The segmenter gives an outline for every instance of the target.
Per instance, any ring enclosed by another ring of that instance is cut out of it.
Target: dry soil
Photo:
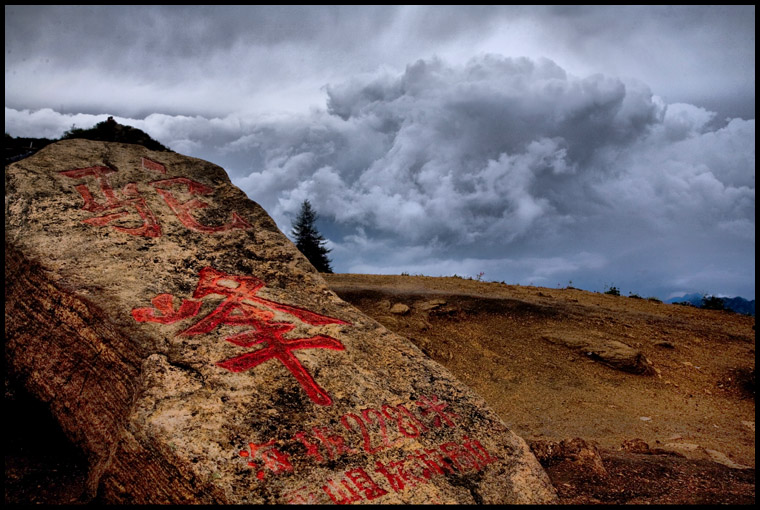
[[[754,503],[755,431],[755,396],[754,381],[755,317],[664,303],[654,299],[617,296],[572,289],[552,289],[445,277],[326,274],[327,282],[338,295],[393,331],[403,335],[477,391],[514,431],[531,443],[581,438],[601,455],[608,477],[585,473],[576,463],[557,458],[542,461],[564,503]],[[649,373],[637,374],[613,368],[592,352],[571,346],[586,338],[590,343],[621,342],[643,355]]]

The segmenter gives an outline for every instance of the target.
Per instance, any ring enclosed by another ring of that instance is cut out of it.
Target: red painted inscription
[[[421,408],[422,416],[433,414],[434,418],[433,423],[435,427],[441,427],[443,423],[452,428],[455,425],[453,421],[458,415],[450,411],[445,410],[449,403],[440,402],[437,397],[434,395],[429,398],[425,396],[420,397],[416,404]]]
[[[122,225],[109,225],[116,230],[131,235],[147,237],[160,237],[162,231],[155,214],[148,206],[145,199],[139,192],[135,182],[128,183],[120,191],[121,199],[110,182],[110,177],[116,170],[106,166],[94,166],[58,172],[63,176],[75,179],[94,179],[103,198],[97,201],[88,185],[84,183],[75,186],[84,201],[83,210],[94,213],[103,213],[97,216],[83,220],[84,223],[101,227],[136,213],[142,221],[142,225],[135,227],[126,227]],[[223,232],[233,229],[252,229],[251,225],[234,211],[229,222],[216,226],[203,225],[191,215],[191,211],[208,207],[207,203],[200,200],[195,196],[213,194],[214,189],[201,183],[182,177],[176,177],[150,183],[183,225],[195,231],[207,233]],[[166,168],[163,164],[141,157],[141,168],[166,175]],[[182,203],[177,197],[175,191],[178,187],[184,188],[193,198]]]
[[[480,442],[465,435],[459,443],[449,442],[440,445],[436,448],[424,448],[415,450],[399,460],[382,462],[378,460],[372,473],[360,467],[346,470],[338,483],[329,478],[321,488],[334,504],[354,503],[364,500],[371,501],[391,492],[399,492],[428,483],[433,477],[477,472],[499,459],[487,452]]]
[[[390,448],[394,448],[404,442],[406,438],[416,438],[434,428],[442,428],[444,422],[435,419],[424,421],[428,408],[426,402],[436,402],[441,408],[441,412],[449,403],[439,401],[437,396],[422,396],[416,403],[420,412],[420,418],[404,404],[391,405],[383,404],[380,409],[370,408],[362,409],[361,414],[353,413],[345,413],[340,420],[344,432],[337,428],[323,427],[312,427],[310,431],[303,430],[296,433],[292,439],[304,446],[307,455],[319,463],[337,459],[341,456],[359,454],[363,452],[373,455]],[[448,414],[450,426],[456,425],[452,418],[459,416],[449,410]]]
[[[275,440],[271,440],[263,444],[249,443],[249,450],[240,450],[239,456],[249,459],[247,463],[250,466],[256,468],[256,475],[258,479],[264,479],[267,473],[265,469],[275,474],[294,471],[287,454],[274,447]]]
[[[358,467],[344,472],[344,477],[340,480],[340,484],[336,484],[331,478],[327,480],[326,485],[322,486],[322,490],[326,493],[335,504],[345,504],[360,501],[364,498],[371,501],[388,493],[362,468]]]
[[[205,226],[196,221],[190,213],[194,209],[207,208],[208,204],[196,198],[191,199],[185,202],[180,202],[168,188],[175,186],[184,186],[192,196],[213,194],[213,189],[190,179],[181,177],[152,182],[151,184],[183,224],[190,229],[201,232],[211,233],[224,231],[236,228],[241,229],[249,229],[253,227],[233,211],[231,220],[226,224],[218,226]]]
[[[180,332],[177,336],[190,336],[205,334],[222,325],[247,326],[253,328],[225,338],[230,343],[247,348],[262,344],[263,348],[215,363],[219,366],[233,372],[239,372],[249,370],[271,359],[275,359],[282,363],[296,379],[312,401],[320,405],[330,405],[332,401],[326,391],[317,384],[292,351],[317,348],[336,350],[344,350],[343,344],[338,340],[325,335],[317,335],[307,338],[284,338],[297,326],[288,322],[272,322],[275,311],[289,314],[310,325],[351,324],[339,319],[318,314],[301,308],[279,303],[257,296],[257,292],[265,286],[264,282],[255,277],[230,275],[207,266],[201,270],[198,284],[192,299],[183,299],[178,309],[174,309],[173,296],[169,294],[161,294],[152,299],[152,307],[132,309],[132,316],[139,322],[152,322],[168,324],[196,316],[200,312],[202,298],[212,294],[221,295],[225,297],[215,309],[189,327]],[[337,443],[332,443],[335,448],[342,452]]]
[[[137,191],[136,183],[127,183],[121,191],[124,198],[118,199],[109,181],[108,176],[117,171],[103,165],[77,169],[59,172],[64,176],[76,179],[91,177],[95,179],[105,200],[103,203],[95,200],[90,190],[86,184],[77,185],[76,189],[84,199],[83,209],[90,212],[100,213],[105,212],[105,214],[84,220],[82,222],[97,226],[104,226],[131,213],[131,208],[139,215],[143,223],[138,227],[127,227],[116,225],[111,225],[115,230],[132,235],[148,237],[159,237],[161,233],[161,228],[154,214],[147,205],[144,198]]]
[[[458,441],[447,441],[432,447],[398,450],[402,457],[389,460],[375,460],[373,464],[346,469],[340,476],[326,479],[315,491],[304,486],[283,495],[287,503],[324,503],[345,504],[374,500],[392,492],[401,492],[430,482],[434,478],[478,472],[500,459],[493,455],[477,440],[463,432]],[[434,395],[421,395],[412,405],[396,404],[383,404],[377,408],[365,408],[360,412],[344,414],[340,420],[345,437],[340,430],[324,426],[312,426],[309,431],[302,430],[292,436],[288,452],[299,445],[305,449],[306,457],[322,465],[349,456],[370,454],[374,455],[437,428],[461,427],[457,420],[460,416],[449,409],[449,405]],[[294,471],[287,455],[273,448],[275,439],[261,444],[250,443],[249,448],[239,452],[258,478]],[[249,460],[260,451],[271,451],[269,461],[263,452],[259,462]],[[373,436],[378,430],[381,436],[379,440]]]
[[[143,169],[154,171],[162,174],[166,174],[166,167],[162,164],[154,161],[147,158],[141,157],[141,165]]]

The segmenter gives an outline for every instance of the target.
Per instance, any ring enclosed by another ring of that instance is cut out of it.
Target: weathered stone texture
[[[569,347],[582,353],[604,364],[621,371],[643,375],[653,375],[655,371],[654,367],[644,354],[638,350],[620,341],[587,334],[567,333],[561,336],[546,335],[542,338],[552,343]]]
[[[52,144],[33,156],[6,167],[6,348],[6,366],[39,398],[48,403],[67,435],[88,454],[91,465],[88,494],[113,503],[538,503],[555,501],[554,489],[530,450],[476,395],[411,344],[341,301],[262,209],[232,185],[223,169],[204,161],[133,145],[74,140]]]

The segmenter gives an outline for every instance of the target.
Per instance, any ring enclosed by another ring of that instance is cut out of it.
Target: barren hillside
[[[754,499],[755,433],[754,367],[755,349],[754,317],[579,290],[517,286],[452,278],[339,274],[324,276],[338,295],[387,327],[403,335],[477,391],[517,433],[540,449],[566,439],[581,438],[601,451],[608,472],[618,471],[619,483],[588,480],[565,481],[569,473],[551,472],[559,457],[543,459],[565,502],[743,502]],[[652,487],[627,487],[624,483],[636,480],[636,473],[650,473],[642,481]],[[618,495],[598,490],[606,482]],[[655,485],[667,483],[672,474],[673,486],[663,485],[659,494]],[[583,490],[578,487],[594,482],[597,492],[590,486]]]

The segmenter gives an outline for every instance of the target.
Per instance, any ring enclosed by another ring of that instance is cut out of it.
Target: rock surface
[[[654,368],[647,358],[638,350],[620,341],[607,338],[600,338],[589,334],[585,335],[565,334],[561,336],[546,335],[542,338],[552,343],[566,346],[578,351],[615,369],[636,374],[649,375],[656,373]]]
[[[410,309],[409,306],[406,305],[402,303],[396,303],[390,308],[390,312],[394,314],[400,315],[404,315],[409,313]]]
[[[559,441],[543,440],[535,440],[530,442],[531,449],[543,465],[551,465],[562,462],[569,462],[575,470],[585,472],[592,476],[603,478],[609,477],[598,449],[581,438],[573,438]]]
[[[71,140],[50,145],[31,157],[5,167],[6,367],[39,400],[47,403],[65,433],[89,458],[87,497],[115,503],[544,503],[556,501],[555,491],[529,448],[477,396],[413,345],[340,300],[259,205],[247,199],[219,166],[173,153],[153,152],[137,145]]]

